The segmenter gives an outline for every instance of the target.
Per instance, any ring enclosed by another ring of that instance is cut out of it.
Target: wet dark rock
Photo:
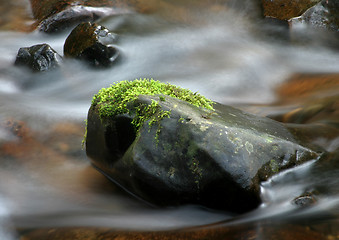
[[[37,19],[37,28],[41,31],[49,33],[59,32],[59,31],[73,27],[82,22],[86,21],[90,21],[92,22],[100,18],[112,15],[130,12],[130,5],[133,0],[122,1],[118,0],[112,1],[101,0],[103,1],[90,0],[92,1],[82,0],[78,1],[72,0],[65,0],[61,1],[57,0],[31,0],[32,11],[35,19]]]
[[[323,0],[313,7],[307,10],[302,16],[291,19],[290,23],[292,27],[297,28],[302,25],[309,25],[313,27],[322,28],[337,32],[339,31],[339,17],[338,13],[339,5],[339,0],[333,0],[329,1],[327,0]]]
[[[305,194],[296,198],[292,201],[293,204],[299,207],[306,207],[311,206],[315,204],[316,204],[317,200],[313,193],[305,193]]]
[[[303,13],[309,8],[321,1],[319,0],[262,0],[262,3],[264,12],[264,16],[269,17],[277,18],[283,20],[287,20],[291,18],[299,16]]]
[[[25,66],[33,70],[34,71],[45,71],[59,67],[61,63],[62,59],[60,55],[52,48],[47,44],[38,44],[40,45],[36,45],[29,47],[20,48],[17,55],[15,63],[15,65],[21,66]]]
[[[150,96],[141,94],[135,101],[126,103],[130,113],[118,114],[109,118],[102,118],[100,114],[100,104],[93,104],[89,110],[88,117],[86,148],[87,155],[91,158],[93,165],[110,179],[132,194],[147,201],[161,205],[173,205],[189,203],[200,204],[208,207],[225,209],[236,212],[243,212],[253,209],[260,204],[260,182],[265,180],[285,169],[289,169],[306,161],[319,158],[319,154],[297,143],[292,134],[281,124],[273,120],[248,114],[237,109],[219,104],[214,105],[215,111],[200,108],[179,99],[163,95]],[[157,101],[163,111],[171,111],[169,118],[165,117],[156,124],[150,124],[150,120],[144,122],[137,132],[132,123],[141,106],[148,106]]]
[[[64,45],[64,55],[65,57],[81,59],[89,63],[94,66],[98,66],[107,67],[113,64],[116,60],[119,55],[119,51],[114,47],[110,45],[115,42],[116,36],[108,31],[105,27],[89,22],[85,22],[78,25],[70,34],[67,38]]]

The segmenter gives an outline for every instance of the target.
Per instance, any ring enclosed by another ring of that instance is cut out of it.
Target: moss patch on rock
[[[195,106],[213,110],[213,102],[200,94],[171,84],[165,83],[151,79],[137,79],[133,81],[122,81],[112,85],[110,87],[101,89],[93,98],[92,105],[94,107],[98,106],[99,115],[101,119],[106,119],[121,114],[131,114],[127,105],[137,100],[139,95],[150,95],[152,96],[159,95],[159,100],[160,101],[152,100],[151,104],[147,106],[141,105],[135,107],[135,116],[132,123],[137,131],[144,122],[150,120],[149,125],[151,126],[155,123],[166,117],[170,117],[170,111],[161,110],[159,103],[161,101],[166,101],[166,96],[173,97],[187,102]]]

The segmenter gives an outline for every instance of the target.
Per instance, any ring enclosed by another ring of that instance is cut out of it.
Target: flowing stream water
[[[269,28],[263,21],[251,16],[251,9],[236,5],[226,8],[193,8],[182,13],[188,6],[176,0],[177,15],[163,9],[155,14],[144,14],[132,13],[109,17],[99,22],[118,35],[116,46],[121,52],[120,61],[113,67],[106,69],[93,69],[80,62],[66,59],[61,68],[50,72],[33,73],[26,69],[13,66],[19,48],[46,42],[62,55],[64,42],[70,31],[49,35],[39,32],[26,33],[13,31],[0,31],[0,118],[2,122],[23,121],[28,130],[28,137],[20,139],[4,126],[0,127],[0,145],[25,142],[11,152],[0,157],[0,239],[17,239],[16,228],[29,228],[75,226],[102,226],[120,229],[147,230],[165,230],[208,225],[231,226],[246,223],[262,224],[263,222],[282,223],[289,222],[306,223],[331,237],[338,236],[339,216],[339,167],[337,158],[331,167],[324,167],[316,162],[312,162],[277,176],[262,184],[262,196],[264,203],[255,211],[239,216],[226,212],[207,209],[197,206],[186,206],[163,209],[152,208],[121,191],[92,168],[81,145],[84,124],[92,97],[100,89],[118,81],[140,78],[152,78],[196,91],[217,102],[251,109],[268,114],[279,111],[279,107],[263,108],[277,100],[275,89],[293,73],[331,73],[339,70],[339,52],[324,44],[324,35],[305,44],[293,44],[281,39],[279,30],[275,29],[278,36],[267,34]],[[300,209],[291,204],[292,200],[315,186],[328,187],[327,194],[322,196],[313,207]],[[261,111],[259,106],[266,110]]]

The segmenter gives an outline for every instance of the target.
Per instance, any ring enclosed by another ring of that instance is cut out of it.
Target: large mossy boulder
[[[236,212],[246,212],[260,205],[260,182],[285,169],[291,168],[306,161],[319,158],[319,154],[297,143],[291,133],[280,123],[273,120],[252,115],[231,107],[215,103],[196,93],[168,84],[161,83],[157,81],[144,79],[145,80],[124,81],[102,90],[94,97],[88,115],[87,126],[86,151],[94,166],[109,178],[127,191],[140,198],[159,205],[198,204],[213,208],[219,208]]]

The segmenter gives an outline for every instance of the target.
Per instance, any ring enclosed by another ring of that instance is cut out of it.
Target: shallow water
[[[274,90],[294,72],[338,72],[339,52],[326,45],[326,37],[321,36],[321,42],[316,39],[306,44],[291,44],[277,35],[267,34],[268,26],[254,16],[248,16],[249,9],[240,4],[224,8],[189,9],[179,1],[172,7],[183,13],[175,17],[160,6],[154,14],[125,14],[107,18],[99,22],[119,35],[115,46],[121,51],[121,61],[111,68],[95,70],[79,62],[67,59],[60,69],[50,72],[38,74],[13,65],[18,48],[46,42],[62,55],[64,42],[69,32],[51,36],[39,32],[25,33],[13,31],[0,31],[0,121],[23,121],[28,129],[23,136],[15,136],[15,130],[2,125],[0,129],[0,144],[7,147],[0,158],[0,239],[16,239],[15,228],[26,228],[81,226],[111,227],[117,229],[150,230],[164,230],[207,225],[230,226],[247,223],[276,223],[295,222],[304,224],[307,219],[312,227],[329,236],[338,236],[339,217],[339,173],[338,158],[333,159],[333,165],[329,165],[313,162],[281,174],[262,184],[262,195],[264,202],[260,208],[250,213],[238,217],[226,212],[214,211],[197,206],[187,206],[165,209],[154,208],[131,197],[118,189],[90,166],[89,162],[81,145],[84,124],[93,94],[117,81],[148,77],[175,84],[196,91],[218,102],[238,106],[253,112],[268,115],[281,111],[281,106],[270,105],[278,99]],[[315,206],[299,209],[290,203],[293,199],[317,186],[326,189]],[[256,239],[269,239],[263,236]],[[297,100],[292,105],[301,103]],[[264,30],[258,26],[266,26]]]

